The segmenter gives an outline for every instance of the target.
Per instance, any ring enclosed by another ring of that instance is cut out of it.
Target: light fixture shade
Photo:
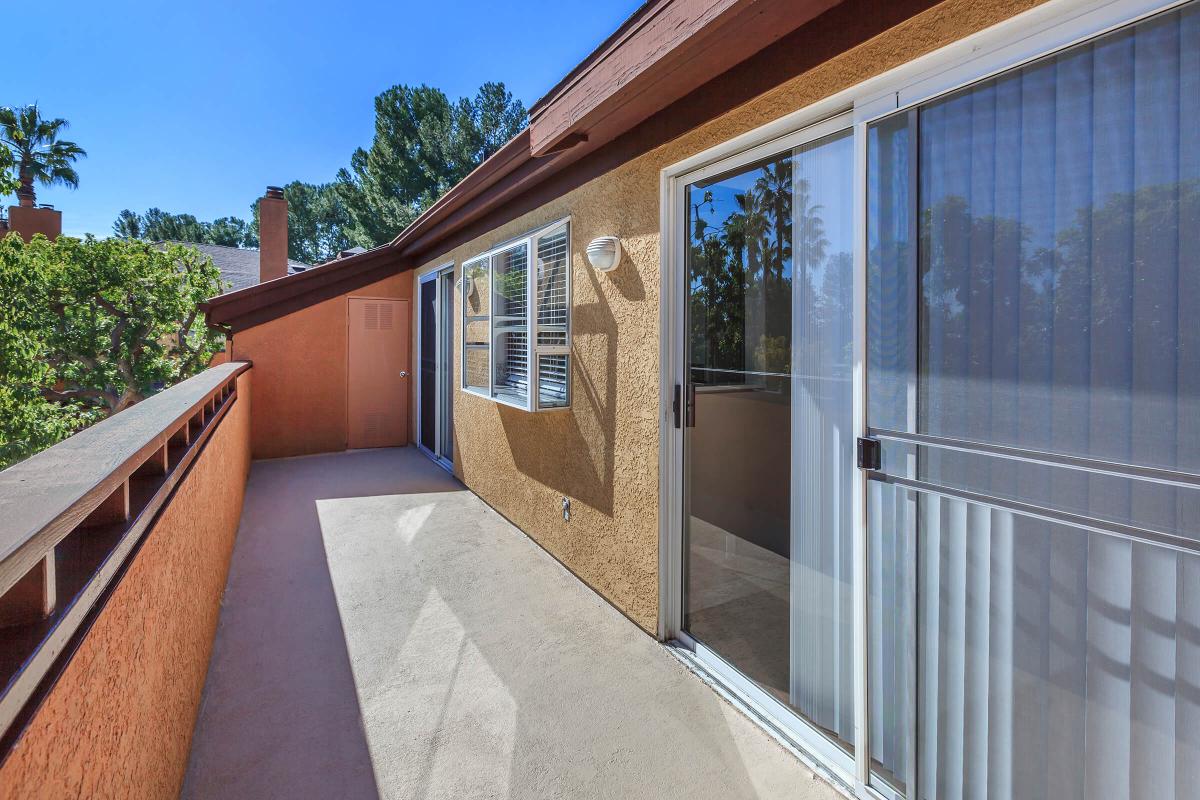
[[[622,249],[620,239],[614,236],[604,236],[593,239],[586,247],[586,254],[591,265],[600,272],[608,272],[616,268],[622,259]]]

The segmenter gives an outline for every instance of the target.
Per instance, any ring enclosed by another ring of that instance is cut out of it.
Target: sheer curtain
[[[871,425],[1200,474],[1200,135],[1200,16],[1191,4],[971,87],[872,128],[870,142],[870,405]],[[880,772],[901,783],[912,778],[907,760],[912,711],[890,685],[910,685],[903,646],[908,620],[916,619],[916,795],[923,797],[1192,797],[1200,784],[1200,563],[1195,555],[953,500],[876,485],[871,496],[871,674],[873,754]],[[1200,539],[1200,491],[924,447],[917,452],[892,452],[885,469],[896,474]],[[915,579],[916,606],[897,616],[886,604]],[[902,554],[917,552],[914,578]]]
[[[851,492],[854,471],[852,421],[853,182],[853,139],[849,130],[798,148],[793,155],[792,201],[795,272],[792,283],[792,414],[791,629],[790,688],[792,705],[850,750],[854,739],[853,644],[853,538]]]

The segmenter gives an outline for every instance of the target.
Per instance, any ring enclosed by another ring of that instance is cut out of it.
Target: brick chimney
[[[259,202],[260,276],[260,283],[287,275],[288,253],[288,206],[281,187],[268,186],[265,194]]]
[[[9,207],[7,230],[18,233],[25,242],[29,242],[35,234],[41,233],[51,240],[57,239],[62,230],[62,212],[54,209],[52,205],[44,204],[37,208],[26,196],[19,194],[19,205]]]

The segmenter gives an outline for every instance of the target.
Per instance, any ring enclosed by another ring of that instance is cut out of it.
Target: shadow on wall
[[[557,492],[575,499],[609,516],[613,513],[614,436],[616,425],[617,321],[604,299],[597,274],[589,268],[586,273],[591,283],[597,302],[572,306],[572,405],[568,411],[532,414],[502,405],[498,406],[500,418],[516,468],[522,473]],[[627,300],[642,300],[646,295],[639,273],[629,263],[612,274],[612,282]],[[598,360],[592,347],[581,348],[578,341],[589,338],[604,339],[604,357]],[[589,353],[593,356],[590,361],[582,356]]]

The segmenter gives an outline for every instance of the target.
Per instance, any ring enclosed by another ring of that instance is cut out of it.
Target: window
[[[489,271],[487,258],[464,264],[462,293],[463,297],[463,389],[487,392],[490,388],[490,350],[489,335],[490,313]]]
[[[463,389],[529,411],[568,407],[570,399],[570,294],[569,222],[563,220],[468,261],[463,268]]]

